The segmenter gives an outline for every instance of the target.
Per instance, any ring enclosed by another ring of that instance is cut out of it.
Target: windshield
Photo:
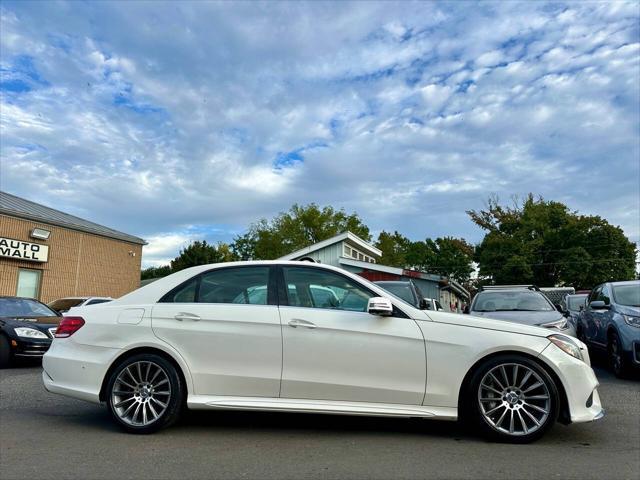
[[[2,298],[0,301],[0,316],[9,317],[40,317],[57,316],[57,314],[45,305],[33,300],[24,298]]]
[[[510,311],[553,311],[554,309],[547,299],[539,291],[525,291],[480,292],[475,298],[472,310],[479,312]]]
[[[567,306],[568,310],[575,311],[579,311],[581,306],[584,306],[586,299],[588,295],[584,294],[585,295],[572,295],[567,297]]]
[[[49,307],[59,312],[66,312],[71,308],[81,304],[85,300],[78,298],[69,298],[67,299],[60,299],[55,301],[48,304]]]
[[[415,305],[415,301],[409,284],[378,283],[377,285],[403,300],[411,305]]]
[[[613,291],[615,302],[618,304],[626,306],[633,306],[640,307],[640,283],[633,283],[635,284],[617,285],[613,285]]]

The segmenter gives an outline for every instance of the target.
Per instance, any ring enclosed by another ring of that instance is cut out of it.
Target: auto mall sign
[[[22,260],[38,262],[47,262],[48,258],[48,253],[49,247],[46,245],[39,244],[1,237],[0,238],[0,257],[7,257]]]

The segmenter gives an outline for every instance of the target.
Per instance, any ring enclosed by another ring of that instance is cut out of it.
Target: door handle
[[[194,321],[198,321],[200,320],[200,316],[186,312],[180,312],[174,316],[175,319],[179,321],[190,320]]]
[[[288,325],[295,328],[299,326],[301,327],[305,327],[310,329],[314,329],[318,327],[314,323],[301,319],[293,319],[288,322]]]

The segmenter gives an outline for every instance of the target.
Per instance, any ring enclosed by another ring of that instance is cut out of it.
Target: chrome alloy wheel
[[[171,396],[171,386],[167,372],[156,363],[149,361],[139,361],[128,365],[120,372],[113,385],[111,393],[111,403],[114,411],[122,421],[131,426],[140,427],[146,426],[151,424],[161,417],[168,407]]]
[[[481,412],[486,422],[494,429],[502,433],[513,436],[519,436],[531,434],[543,427],[547,420],[551,411],[551,394],[545,380],[534,370],[526,365],[514,363],[506,363],[497,366],[488,371],[481,380],[478,390],[478,400]]]

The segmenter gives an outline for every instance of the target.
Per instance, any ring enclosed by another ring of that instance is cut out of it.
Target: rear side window
[[[269,289],[270,267],[260,267],[224,268],[207,272],[187,281],[166,294],[159,302],[165,303],[194,303],[239,304],[268,305]]]
[[[198,303],[222,303],[267,305],[269,271],[269,267],[246,267],[244,268],[227,268],[211,271],[202,275],[199,288]]]

